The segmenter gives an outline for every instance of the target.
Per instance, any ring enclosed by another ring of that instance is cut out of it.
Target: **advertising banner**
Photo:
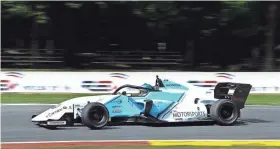
[[[25,93],[29,92],[48,93],[111,93],[120,86],[126,84],[137,85],[141,85],[145,83],[155,85],[156,74],[162,79],[166,79],[185,84],[190,87],[192,86],[201,88],[206,90],[213,89],[218,82],[224,82],[247,83],[251,84],[253,87],[250,94],[259,93],[257,94],[266,93],[280,93],[280,72],[231,72],[227,73],[219,72],[120,72],[122,73],[114,72],[1,72],[0,76],[1,80],[1,92],[12,92]]]

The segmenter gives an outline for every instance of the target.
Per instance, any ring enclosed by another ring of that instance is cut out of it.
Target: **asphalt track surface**
[[[85,127],[64,128],[56,130],[48,130],[34,125],[30,120],[32,115],[47,109],[49,106],[44,105],[22,106],[14,106],[2,105],[1,108],[2,119],[1,132],[1,142],[14,142],[37,141],[52,141],[87,140],[164,140],[187,139],[280,139],[280,107],[247,106],[246,108],[242,110],[240,122],[235,126],[199,125],[184,125],[165,127],[138,126],[134,125],[124,126],[109,126],[101,130],[90,130]]]

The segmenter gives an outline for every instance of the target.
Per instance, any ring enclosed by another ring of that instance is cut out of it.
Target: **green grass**
[[[2,93],[1,98],[1,103],[35,103],[50,104],[54,104],[59,103],[68,99],[77,97],[88,96],[93,95],[93,94],[54,94],[38,93],[34,94],[26,93],[27,94],[19,93]],[[98,95],[99,94],[95,94],[94,95]]]
[[[27,93],[25,94],[21,93],[15,94],[17,93],[2,93],[1,96],[1,103],[45,103],[54,104],[59,103],[68,99],[76,97],[86,96],[93,95],[98,95],[96,94],[51,94],[41,93],[33,94]],[[249,95],[249,96],[246,103],[248,105],[280,105],[280,94],[266,94],[264,95]]]
[[[257,95],[249,95],[248,99],[247,100],[246,105],[280,105],[280,94],[261,94],[263,95],[259,94],[260,95],[255,94]]]
[[[279,147],[198,147],[182,146],[176,146],[160,147],[134,147],[136,146],[130,147],[125,147],[118,146],[114,147],[73,147],[57,148],[43,148],[46,149],[133,149],[131,148],[136,149],[279,149]]]

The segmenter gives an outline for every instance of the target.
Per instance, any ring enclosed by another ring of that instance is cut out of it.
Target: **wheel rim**
[[[234,117],[235,110],[233,106],[230,104],[225,104],[221,106],[219,113],[220,113],[220,117],[225,120],[232,120]]]
[[[105,114],[104,110],[100,107],[95,107],[95,108],[91,110],[90,114],[92,122],[98,123],[102,122],[102,121],[104,118],[104,114]]]

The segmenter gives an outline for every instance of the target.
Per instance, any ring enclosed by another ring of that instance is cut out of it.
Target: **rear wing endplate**
[[[219,83],[215,86],[214,93],[214,98],[219,99],[230,99],[234,101],[239,109],[243,109],[246,102],[248,96],[252,87],[252,85],[250,84],[234,83],[228,82],[221,82],[223,83]]]

